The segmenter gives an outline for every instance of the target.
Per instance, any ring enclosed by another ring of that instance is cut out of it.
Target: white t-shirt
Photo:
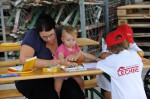
[[[101,79],[97,81],[99,82],[97,82],[99,86],[103,89],[107,91],[111,91],[111,84],[109,80],[102,74],[100,75],[98,75],[98,79]],[[137,51],[141,51],[143,50],[139,48],[136,43],[130,43],[129,45],[130,49],[131,49],[137,52]],[[107,45],[104,43],[102,46],[102,52],[109,52],[107,49]]]
[[[147,99],[146,96],[144,89],[142,80],[141,76],[143,64],[140,57],[139,56],[135,51],[131,50],[125,50],[117,54],[113,54],[107,57],[105,58],[107,59],[102,60],[97,63],[97,67],[105,72],[110,75],[111,79],[111,85],[112,99]]]

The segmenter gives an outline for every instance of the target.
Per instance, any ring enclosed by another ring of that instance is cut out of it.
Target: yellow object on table
[[[42,70],[44,73],[49,72],[58,72],[61,68],[61,66],[51,66],[53,67],[43,68]]]
[[[20,43],[1,43],[1,46],[6,47],[11,47],[20,46]]]
[[[26,60],[26,62],[23,66],[23,67],[22,71],[26,71],[33,70],[35,61],[37,60],[37,59],[36,55],[35,57],[30,58]]]

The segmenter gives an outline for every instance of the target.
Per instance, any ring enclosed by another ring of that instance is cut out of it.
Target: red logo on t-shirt
[[[139,66],[137,65],[134,65],[126,67],[121,66],[118,70],[117,73],[118,71],[118,76],[122,76],[134,73],[139,72]]]

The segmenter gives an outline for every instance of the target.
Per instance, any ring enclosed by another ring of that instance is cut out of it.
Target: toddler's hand
[[[74,66],[78,66],[78,64],[74,62],[70,62],[72,63],[69,65],[76,67]]]

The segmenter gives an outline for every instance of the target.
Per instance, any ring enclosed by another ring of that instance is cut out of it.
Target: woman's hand
[[[46,67],[57,66],[61,64],[60,60],[50,60],[50,62],[49,60],[45,66]]]

